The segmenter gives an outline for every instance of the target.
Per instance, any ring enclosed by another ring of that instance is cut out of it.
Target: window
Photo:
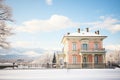
[[[77,62],[77,56],[73,56],[73,64],[76,64]]]
[[[63,57],[62,59],[61,57],[59,61],[61,66],[62,64],[63,66],[64,62]]]
[[[95,55],[95,63],[98,63],[98,57],[99,56]]]
[[[87,58],[85,56],[83,59],[84,64],[85,63],[87,62]]]
[[[72,50],[76,50],[76,43],[72,43]]]
[[[94,45],[94,49],[97,50],[98,50],[98,43],[95,43]]]
[[[82,50],[88,50],[88,44],[82,44]]]

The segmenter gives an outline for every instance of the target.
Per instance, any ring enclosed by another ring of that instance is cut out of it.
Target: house
[[[87,29],[85,31],[81,31],[79,27],[77,31],[78,32],[72,33],[67,33],[67,34],[63,36],[62,41],[63,46],[64,44],[63,52],[65,55],[64,61],[65,61],[67,68],[104,68],[105,66],[105,62],[106,58],[105,60],[106,52],[104,47],[103,49],[103,40],[108,36],[104,36],[100,35],[99,29],[98,31],[95,31],[95,33],[91,33],[89,30],[89,28],[85,28]]]

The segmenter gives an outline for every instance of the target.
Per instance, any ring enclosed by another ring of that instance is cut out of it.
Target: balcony
[[[106,48],[103,48],[99,49],[87,49],[85,50],[81,49],[80,52],[82,53],[86,52],[84,53],[96,52],[106,52],[105,49]]]

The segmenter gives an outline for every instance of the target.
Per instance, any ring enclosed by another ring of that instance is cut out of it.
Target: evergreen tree
[[[52,63],[55,64],[56,64],[56,57],[55,52],[53,58]]]

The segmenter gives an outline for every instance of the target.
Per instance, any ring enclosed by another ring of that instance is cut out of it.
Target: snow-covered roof
[[[76,39],[80,38],[78,39],[89,38],[95,38],[96,40],[96,37],[100,39],[104,39],[108,36],[101,35],[99,34],[99,30],[97,31],[95,31],[95,33],[90,32],[88,28],[87,27],[86,31],[80,31],[80,29],[78,29],[78,31],[74,33],[68,33],[64,35],[62,39],[62,43],[64,43],[65,40],[69,38],[78,38]]]
[[[89,32],[83,31],[82,30],[79,34],[78,32],[66,34],[65,36],[102,36],[102,35]]]

